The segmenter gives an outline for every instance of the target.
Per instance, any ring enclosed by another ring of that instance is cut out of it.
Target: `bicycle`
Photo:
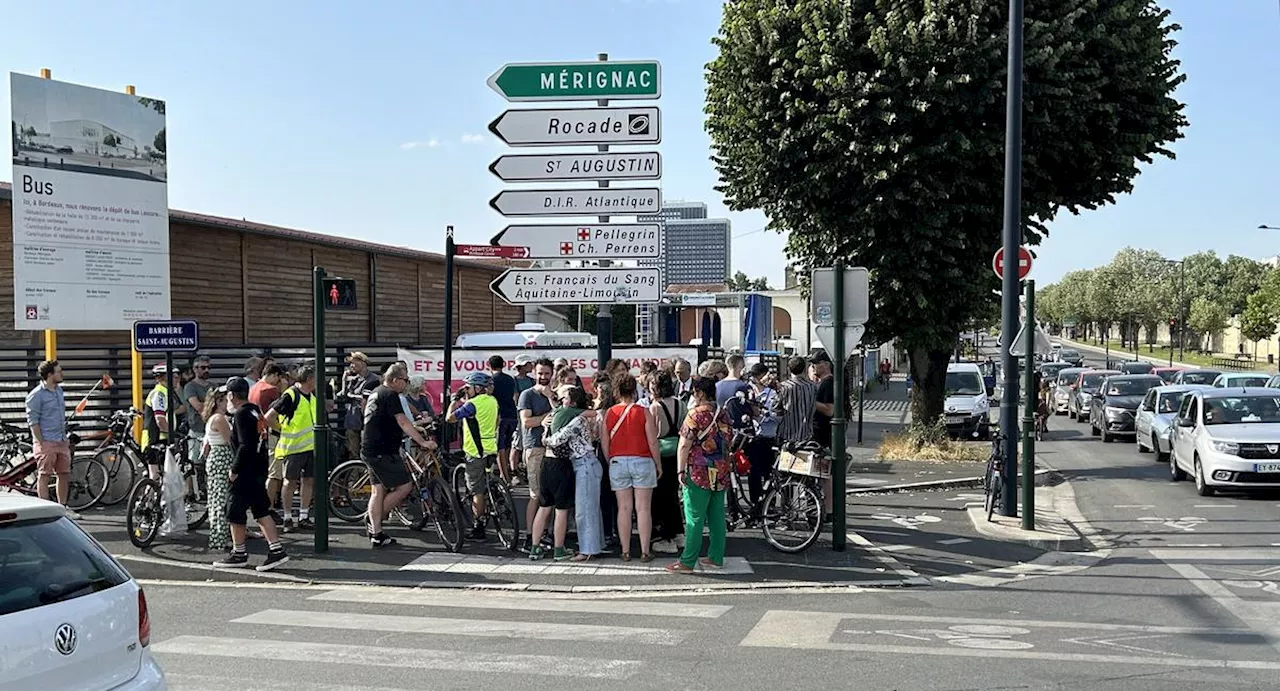
[[[133,488],[139,469],[144,469],[143,452],[131,433],[133,421],[143,415],[133,407],[114,412],[111,416],[99,418],[107,423],[106,436],[93,457],[103,463],[107,472],[107,489],[99,501],[103,506],[113,506],[125,500]]]
[[[7,423],[0,423],[0,452],[7,461],[8,469],[0,474],[0,489],[8,489],[30,496],[40,496],[36,486],[39,480],[38,464],[27,436],[27,430]],[[76,423],[68,422],[66,428],[72,459],[68,481],[67,508],[77,512],[86,510],[96,504],[106,489],[107,476],[105,467],[95,458],[87,457],[75,458],[75,448],[80,440],[75,431]],[[55,479],[51,479],[47,496],[56,496]]]
[[[465,520],[457,498],[444,478],[443,461],[439,452],[418,448],[415,455],[401,449],[401,457],[408,471],[413,487],[402,505],[392,510],[391,516],[415,531],[423,530],[429,520],[434,525],[443,545],[451,552],[458,552],[464,543],[462,527]],[[360,459],[352,459],[339,464],[330,475],[330,506],[333,514],[343,520],[355,523],[366,519],[372,490],[372,475],[367,466]],[[432,438],[432,424],[418,427],[424,437]]]
[[[989,523],[992,519],[995,510],[1003,501],[1003,485],[1004,446],[1005,438],[1003,432],[996,430],[992,437],[992,450],[983,479],[984,499],[984,507]]]
[[[487,500],[485,514],[482,518],[491,519],[499,540],[507,550],[514,550],[519,546],[520,528],[519,518],[510,488],[500,474],[495,474],[493,467],[496,460],[496,455],[491,454],[484,457]],[[452,484],[464,516],[470,524],[475,524],[474,506],[470,493],[467,489],[465,463],[460,463],[452,469]]]
[[[830,461],[820,445],[814,442],[789,443],[773,447],[775,462],[764,482],[761,499],[753,504],[749,499],[748,488],[744,486],[744,475],[748,475],[750,465],[742,448],[733,452],[734,477],[730,481],[730,499],[728,509],[729,530],[759,525],[767,542],[775,549],[784,553],[798,553],[812,546],[821,533],[824,515],[822,480],[831,476]],[[755,437],[752,432],[739,430],[749,443]]]
[[[145,477],[136,484],[128,495],[126,525],[129,538],[133,545],[143,550],[152,543],[165,519],[162,500],[163,464],[161,461],[159,478]],[[207,488],[203,465],[197,465],[188,458],[186,436],[175,433],[169,441],[158,441],[147,449],[147,455],[155,454],[158,458],[164,458],[168,444],[174,444],[178,458],[178,464],[185,486],[184,507],[187,518],[187,530],[196,530],[208,519]]]

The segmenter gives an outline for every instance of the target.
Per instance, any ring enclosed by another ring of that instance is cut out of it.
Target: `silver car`
[[[1171,436],[1175,418],[1182,400],[1186,394],[1194,391],[1214,388],[1208,385],[1167,385],[1151,389],[1140,404],[1135,417],[1135,441],[1139,453],[1154,452],[1158,461],[1167,461],[1171,448]]]
[[[1070,400],[1073,394],[1073,388],[1079,376],[1086,369],[1073,367],[1061,370],[1058,374],[1053,393],[1054,407],[1054,412],[1059,415],[1067,414]]]

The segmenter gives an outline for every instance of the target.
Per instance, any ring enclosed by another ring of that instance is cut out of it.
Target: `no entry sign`
[[[1029,250],[1024,247],[1019,247],[1018,256],[1018,266],[1017,275],[1019,280],[1025,279],[1030,272],[1032,267],[1032,256]],[[992,263],[992,267],[996,275],[1003,280],[1004,260],[1004,249],[1002,248],[995,253]]]

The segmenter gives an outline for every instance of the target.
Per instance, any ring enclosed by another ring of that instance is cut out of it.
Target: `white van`
[[[990,432],[988,416],[990,405],[981,368],[976,364],[968,362],[953,362],[948,365],[946,377],[944,411],[947,430],[953,436],[959,438],[965,437],[987,439]]]

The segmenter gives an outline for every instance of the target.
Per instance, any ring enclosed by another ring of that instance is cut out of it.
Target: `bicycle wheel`
[[[190,466],[193,470],[184,478],[191,486],[186,495],[184,503],[187,519],[188,530],[195,530],[202,526],[207,520],[208,516],[207,476],[205,466],[201,465]]]
[[[994,468],[988,471],[985,481],[986,485],[985,502],[985,509],[988,522],[990,522],[1002,494],[1002,483],[999,473]]]
[[[520,525],[515,504],[509,489],[504,481],[490,473],[489,478],[489,512],[494,521],[494,528],[502,545],[509,550],[514,550],[519,545]]]
[[[823,510],[821,497],[806,483],[795,480],[786,480],[769,489],[763,500],[762,513],[763,530],[767,542],[776,549],[785,553],[797,553],[810,547],[817,539],[821,531]]]
[[[445,481],[438,474],[429,478],[423,497],[428,501],[428,512],[444,546],[451,552],[459,551],[463,543],[463,532],[464,518],[456,498]]]
[[[67,502],[67,507],[73,511],[83,511],[95,505],[106,490],[108,479],[105,466],[95,458],[82,457],[73,461],[68,485]]]
[[[93,457],[103,464],[107,471],[107,485],[105,491],[98,501],[101,506],[113,506],[123,501],[127,498],[134,484],[137,469],[131,456],[117,447],[109,447],[99,450]]]
[[[450,479],[454,495],[461,509],[464,523],[472,526],[475,522],[474,509],[470,494],[467,489],[464,465],[460,464],[453,468]]]
[[[159,482],[145,477],[131,490],[127,504],[127,529],[130,541],[138,548],[146,548],[153,542],[163,521],[163,514],[161,510],[161,494]]]
[[[372,475],[368,468],[362,461],[353,459],[339,464],[330,474],[330,513],[346,522],[357,523],[364,520],[368,510],[368,505],[372,492]]]
[[[426,505],[423,498],[423,491],[415,481],[413,485],[402,504],[391,511],[391,518],[397,520],[403,525],[415,531],[423,530],[429,518]]]

